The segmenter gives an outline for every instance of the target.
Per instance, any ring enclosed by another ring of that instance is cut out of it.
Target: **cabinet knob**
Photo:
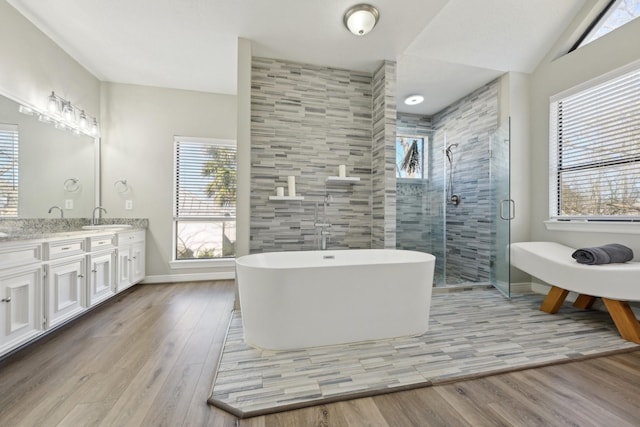
[[[95,273],[98,271],[94,269],[95,270],[91,270],[91,272]]]
[[[80,274],[76,277],[81,278],[85,277],[83,276],[85,275]]]
[[[7,297],[9,298],[4,298],[0,301],[2,302],[6,302],[7,303],[11,302],[11,297]]]

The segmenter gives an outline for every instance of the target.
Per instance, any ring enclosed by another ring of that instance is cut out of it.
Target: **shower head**
[[[451,149],[458,146],[458,143],[453,143],[455,144],[450,144],[446,149],[445,153],[449,163],[452,163],[453,159],[453,155]]]

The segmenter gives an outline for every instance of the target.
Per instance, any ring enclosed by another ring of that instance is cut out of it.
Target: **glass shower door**
[[[510,119],[506,119],[490,138],[490,176],[492,192],[494,237],[493,241],[491,279],[492,285],[507,297],[511,298],[510,279],[510,263],[509,254],[510,232],[510,222],[515,216],[515,204],[510,195]]]

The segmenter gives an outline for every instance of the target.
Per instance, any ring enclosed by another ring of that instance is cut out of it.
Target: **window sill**
[[[563,231],[584,232],[607,233],[634,234],[640,234],[640,222],[620,222],[598,221],[574,220],[566,221],[552,220],[544,221],[546,229],[550,231]]]
[[[231,269],[235,269],[235,258],[225,258],[223,259],[214,259],[192,260],[174,260],[169,263],[171,269],[193,269],[210,268]]]

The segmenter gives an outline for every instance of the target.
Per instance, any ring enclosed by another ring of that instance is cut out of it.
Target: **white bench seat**
[[[575,249],[553,242],[519,242],[510,244],[510,262],[515,267],[552,285],[551,289],[541,306],[541,310],[552,314],[558,311],[570,290],[579,294],[574,306],[581,308],[590,308],[596,297],[601,297],[623,338],[640,344],[640,324],[628,305],[628,301],[640,301],[640,262],[633,262],[597,265],[578,264],[571,256]]]

